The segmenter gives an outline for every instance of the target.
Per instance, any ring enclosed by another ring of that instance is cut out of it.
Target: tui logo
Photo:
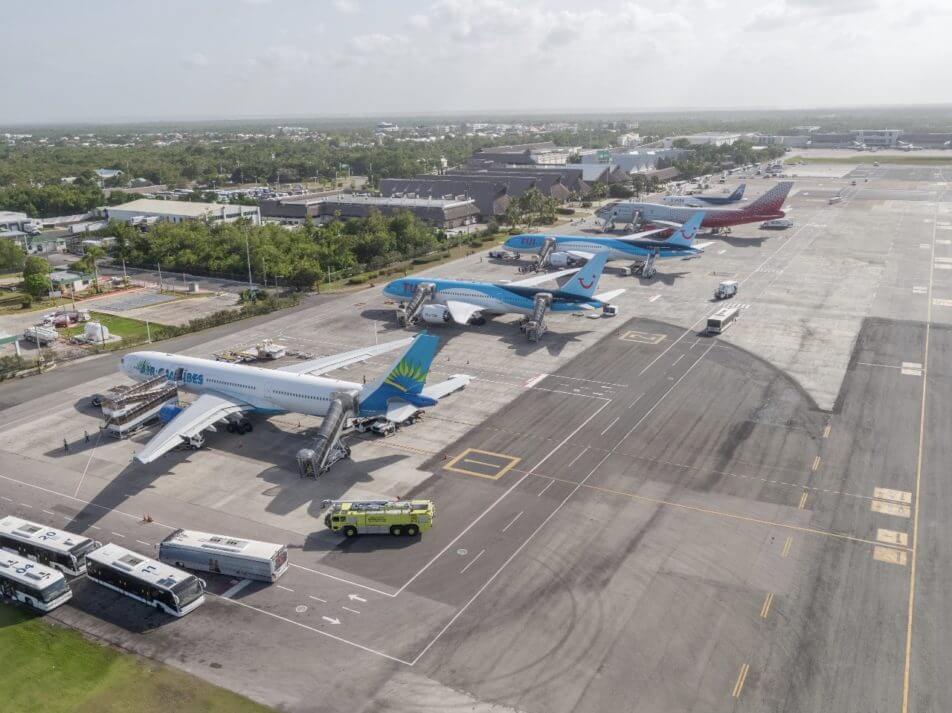
[[[580,275],[578,278],[578,282],[583,289],[587,290],[591,288],[594,284],[594,279],[592,279],[587,285],[583,279]]]

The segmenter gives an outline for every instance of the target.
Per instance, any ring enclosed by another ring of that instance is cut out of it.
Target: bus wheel
[[[229,433],[235,433],[236,431],[236,424],[232,421],[228,421],[226,429]]]
[[[394,525],[390,527],[390,534],[393,536],[401,536],[403,533],[403,528],[398,525]]]
[[[415,525],[412,524],[407,526],[406,531],[407,536],[412,537],[416,537],[419,533],[419,528]]]
[[[356,537],[358,533],[356,527],[352,526],[346,526],[343,530],[343,534],[348,538]]]

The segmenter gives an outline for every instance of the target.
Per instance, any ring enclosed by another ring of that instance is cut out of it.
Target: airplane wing
[[[655,221],[651,221],[651,223],[659,225],[666,226],[636,233],[629,235],[621,236],[617,239],[624,242],[629,242],[650,237],[657,234],[671,230],[673,228],[680,227],[680,224],[674,223],[670,223],[666,221]]]
[[[595,253],[587,252],[573,249],[565,251],[566,252],[574,257],[588,261],[594,257]]]
[[[454,322],[464,325],[468,323],[471,318],[483,308],[473,304],[459,301],[449,300],[445,304]]]
[[[136,460],[144,464],[150,463],[191,437],[208,428],[218,421],[231,414],[243,412],[252,408],[247,404],[214,394],[207,393],[201,395],[191,404],[184,409],[150,439],[142,451],[135,455]]]
[[[698,243],[693,246],[696,248],[702,250],[707,247],[715,243],[713,241],[709,241],[709,242],[702,243]]]
[[[550,281],[559,279],[566,276],[571,275],[578,271],[577,267],[550,273],[541,273],[525,279],[507,283],[505,283],[509,286],[530,287]]]
[[[431,386],[426,386],[420,393],[424,396],[438,400],[456,391],[464,388],[469,384],[473,377],[465,374],[456,374],[442,382]],[[399,423],[409,418],[419,411],[418,407],[400,400],[394,400],[388,406],[386,418],[393,422]]]
[[[348,365],[364,361],[378,355],[406,347],[413,341],[413,337],[393,341],[374,346],[370,346],[347,352],[280,367],[275,370],[301,374],[320,375]]]

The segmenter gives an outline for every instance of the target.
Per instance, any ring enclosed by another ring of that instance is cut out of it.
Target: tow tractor
[[[338,532],[350,539],[360,534],[385,534],[414,537],[432,527],[436,508],[431,500],[397,501],[377,500],[349,501],[323,500],[320,508],[328,510],[323,522],[333,532]]]
[[[730,299],[738,294],[738,282],[734,280],[727,280],[720,283],[714,293],[714,300]]]

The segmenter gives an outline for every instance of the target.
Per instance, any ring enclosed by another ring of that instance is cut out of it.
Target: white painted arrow
[[[326,616],[322,616],[322,619],[333,625],[338,625],[340,624],[340,620],[336,618],[331,618]]]
[[[358,595],[354,594],[349,594],[348,596],[351,601],[355,601],[364,602],[364,604],[367,600]]]

